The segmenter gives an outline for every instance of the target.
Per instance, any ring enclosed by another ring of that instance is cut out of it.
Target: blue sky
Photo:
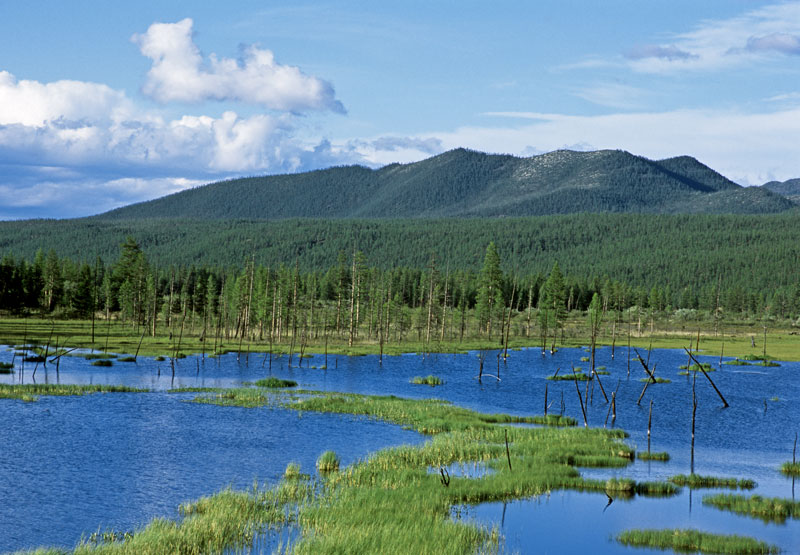
[[[698,1],[389,2],[180,2],[140,0],[136,2],[47,1],[3,3],[0,9],[0,219],[83,216],[233,176],[291,172],[355,163],[372,166],[417,160],[457,147],[527,156],[558,149],[622,149],[654,159],[690,154],[744,186],[800,176],[800,2]]]

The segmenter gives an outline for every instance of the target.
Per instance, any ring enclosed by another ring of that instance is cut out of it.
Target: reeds
[[[795,463],[790,462],[786,462],[782,464],[780,469],[782,473],[788,476],[800,476],[800,463],[794,462]]]
[[[82,355],[84,359],[89,360],[105,359],[116,358],[116,354],[96,353],[90,353]]]
[[[561,381],[586,381],[590,378],[587,375],[581,372],[576,372],[569,374],[559,374],[547,376],[546,380]]]
[[[735,494],[718,494],[703,496],[703,504],[712,506],[716,508],[760,519],[766,522],[775,522],[782,523],[788,518],[800,518],[800,503],[784,498],[770,498],[754,495],[749,497]]]
[[[679,369],[692,371],[695,372],[699,372],[701,369],[707,372],[717,371],[710,363],[703,363],[700,365],[695,363],[689,366],[685,365],[679,366]]]
[[[417,385],[423,385],[436,386],[441,385],[445,382],[440,378],[433,375],[429,375],[425,377],[416,376],[412,379],[410,383]]]
[[[17,399],[29,402],[37,400],[38,396],[77,396],[95,393],[140,392],[147,392],[147,389],[135,388],[126,386],[106,385],[74,385],[52,384],[0,384],[0,398]]]
[[[338,471],[340,466],[340,459],[334,451],[328,450],[321,454],[316,463],[316,468],[321,472],[331,472]]]
[[[640,378],[639,381],[643,383],[648,383],[646,382],[662,384],[671,383],[671,380],[666,378],[658,377],[653,378],[647,377],[649,378]]]
[[[616,540],[625,545],[640,547],[652,547],[662,549],[671,549],[678,552],[690,552],[753,555],[758,554],[772,554],[781,552],[778,547],[750,537],[734,535],[724,535],[707,533],[692,529],[636,529],[625,531],[616,536]]]
[[[641,451],[637,453],[637,459],[645,461],[657,461],[666,462],[670,460],[670,455],[666,452],[659,452]]]
[[[726,478],[713,476],[706,476],[695,474],[687,475],[674,475],[667,480],[679,486],[687,486],[692,489],[707,488],[751,489],[755,488],[756,484],[753,480],[747,479]]]
[[[264,379],[256,380],[255,385],[259,387],[272,388],[284,388],[295,387],[299,384],[292,380],[280,379],[273,376]]]

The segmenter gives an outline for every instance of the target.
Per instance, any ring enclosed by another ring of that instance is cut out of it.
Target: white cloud
[[[336,98],[332,84],[318,78],[304,74],[299,68],[276,63],[273,52],[250,45],[243,50],[241,59],[221,58],[212,53],[206,61],[192,39],[193,21],[188,18],[176,23],[153,23],[144,34],[136,34],[131,38],[140,48],[141,53],[154,61],[142,90],[146,94],[163,103],[174,101],[197,102],[206,100],[239,101],[256,104],[272,109],[286,111],[329,110],[342,113],[345,109]]]
[[[64,127],[77,127],[76,122],[90,122],[107,121],[123,117],[132,111],[132,105],[126,98],[124,93],[114,90],[103,84],[64,80],[44,84],[36,81],[25,80],[19,81],[8,71],[0,71],[0,125],[19,124],[30,126],[42,125],[49,122]]]
[[[626,53],[631,68],[640,72],[655,73],[686,70],[706,70],[723,69],[756,62],[771,56],[800,53],[800,2],[785,2],[750,11],[739,16],[726,19],[704,21],[692,31],[675,35],[671,41],[663,44],[641,45],[633,48]]]

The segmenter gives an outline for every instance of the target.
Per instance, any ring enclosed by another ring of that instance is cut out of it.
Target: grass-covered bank
[[[56,347],[79,347],[103,353],[169,357],[191,353],[204,353],[208,356],[228,352],[272,352],[276,356],[293,354],[296,359],[302,354],[358,355],[377,354],[395,355],[410,352],[459,352],[504,348],[498,336],[492,337],[466,335],[462,338],[426,341],[414,331],[404,335],[402,340],[387,339],[383,342],[367,334],[359,334],[351,345],[348,337],[320,333],[300,335],[293,341],[290,334],[270,342],[267,336],[248,338],[220,335],[216,337],[198,323],[157,327],[155,337],[150,329],[113,319],[109,320],[54,320],[35,317],[21,318],[0,317],[0,344],[40,346],[41,355],[48,351],[52,359]],[[699,330],[701,354],[730,357],[746,360],[764,356],[764,332],[761,320],[746,320],[717,323],[707,319],[687,320],[674,315],[664,315],[654,320],[652,329],[647,319],[631,322],[631,348],[680,349],[696,345]],[[767,328],[766,343],[767,360],[800,361],[800,331],[788,324],[773,323]],[[591,337],[584,312],[572,311],[554,341],[557,347],[580,347],[591,343]],[[596,341],[599,346],[614,346],[617,353],[628,348],[628,324],[604,321]],[[541,348],[542,341],[534,319],[530,333],[526,334],[523,323],[513,323],[508,340],[508,348]],[[547,345],[548,350],[553,342],[551,330]]]
[[[150,390],[125,386],[105,385],[88,385],[40,384],[0,384],[0,399],[15,399],[30,402],[38,401],[38,396],[79,396],[87,394],[99,393],[146,392]]]
[[[690,529],[646,529],[642,530],[627,530],[616,537],[617,541],[625,545],[636,547],[651,547],[661,549],[668,549],[683,553],[699,553],[755,555],[780,553],[780,549],[776,546],[745,536],[712,534]]]

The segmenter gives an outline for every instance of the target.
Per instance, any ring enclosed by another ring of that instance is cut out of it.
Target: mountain
[[[791,200],[796,203],[800,204],[800,178],[796,178],[781,182],[777,181],[772,181],[764,184],[763,187],[770,191],[781,195]]]
[[[686,156],[654,161],[619,150],[584,152],[563,150],[526,158],[457,149],[415,163],[389,165],[376,170],[358,166],[337,167],[305,173],[244,178],[214,183],[161,198],[120,208],[95,217],[100,219],[185,218],[213,219],[360,218],[410,218],[527,216],[584,212],[673,213],[777,213],[796,207],[793,202],[765,188],[739,186],[691,157]]]

